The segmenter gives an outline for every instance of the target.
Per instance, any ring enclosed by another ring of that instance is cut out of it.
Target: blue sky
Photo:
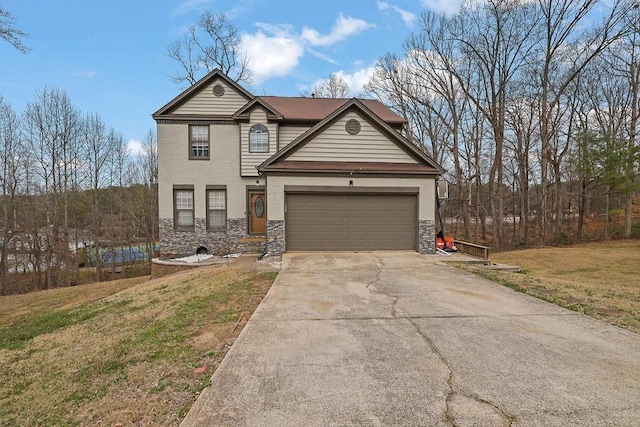
[[[55,87],[66,91],[74,105],[84,113],[95,112],[111,127],[121,132],[133,150],[155,124],[150,115],[185,89],[168,78],[179,66],[166,55],[166,46],[183,35],[187,27],[194,24],[204,9],[226,13],[229,20],[241,33],[243,49],[248,53],[254,81],[247,89],[258,95],[296,96],[311,89],[318,81],[336,73],[346,80],[356,95],[371,72],[376,60],[387,52],[402,53],[402,42],[416,29],[420,13],[428,9],[450,14],[458,7],[459,1],[437,0],[326,0],[320,1],[298,0],[179,0],[173,1],[123,0],[0,0],[0,4],[16,19],[15,26],[30,35],[24,42],[31,50],[25,55],[0,39],[0,96],[19,113],[42,89]]]

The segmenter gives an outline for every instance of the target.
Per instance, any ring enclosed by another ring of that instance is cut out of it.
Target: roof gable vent
[[[354,135],[358,134],[361,129],[361,126],[359,121],[355,119],[351,119],[346,122],[345,127],[346,130],[349,134]]]
[[[225,91],[225,87],[220,84],[215,84],[212,89],[214,95],[219,97],[224,95]]]

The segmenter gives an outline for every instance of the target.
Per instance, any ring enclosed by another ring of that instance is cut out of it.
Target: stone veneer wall
[[[266,249],[268,255],[282,255],[285,251],[284,220],[267,220],[267,241],[265,249],[265,239],[259,236],[246,236],[246,222],[244,218],[239,219],[228,219],[226,232],[211,232],[206,230],[206,223],[204,219],[195,219],[195,232],[175,231],[171,219],[161,219],[159,224],[160,232],[160,257],[174,257],[194,254],[197,248],[202,246],[207,248],[210,254],[217,255],[224,255],[234,253],[261,253]],[[419,245],[418,252],[424,254],[434,254],[436,247],[435,243],[436,237],[435,222],[430,220],[419,220]]]
[[[285,251],[285,245],[284,222],[283,220],[267,220],[267,255],[272,256],[282,255]]]
[[[175,231],[172,219],[162,218],[159,223],[160,245],[160,257],[176,257],[194,254],[199,247],[206,247],[210,254],[221,256],[234,253],[262,253],[265,249],[265,238],[261,236],[247,236],[246,231],[246,218],[235,218],[227,220],[227,230],[219,232],[207,231],[206,226],[206,220],[202,218],[195,218],[195,231]]]
[[[427,220],[419,220],[419,245],[418,252],[422,254],[434,254],[436,251],[436,240],[435,221]]]

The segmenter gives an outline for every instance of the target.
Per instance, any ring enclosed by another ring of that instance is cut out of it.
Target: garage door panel
[[[286,194],[287,211],[285,223],[286,250],[415,250],[417,239],[417,196],[413,194],[315,194]]]

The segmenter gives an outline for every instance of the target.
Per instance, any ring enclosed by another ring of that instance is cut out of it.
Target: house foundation
[[[227,220],[227,230],[218,232],[206,230],[206,219],[196,217],[194,231],[178,231],[174,229],[172,220],[165,218],[159,221],[160,245],[160,254],[162,258],[183,256],[196,253],[201,248],[205,248],[207,253],[220,256],[236,253],[262,253],[265,249],[265,238],[261,236],[247,236],[246,231],[246,218],[235,218]]]

